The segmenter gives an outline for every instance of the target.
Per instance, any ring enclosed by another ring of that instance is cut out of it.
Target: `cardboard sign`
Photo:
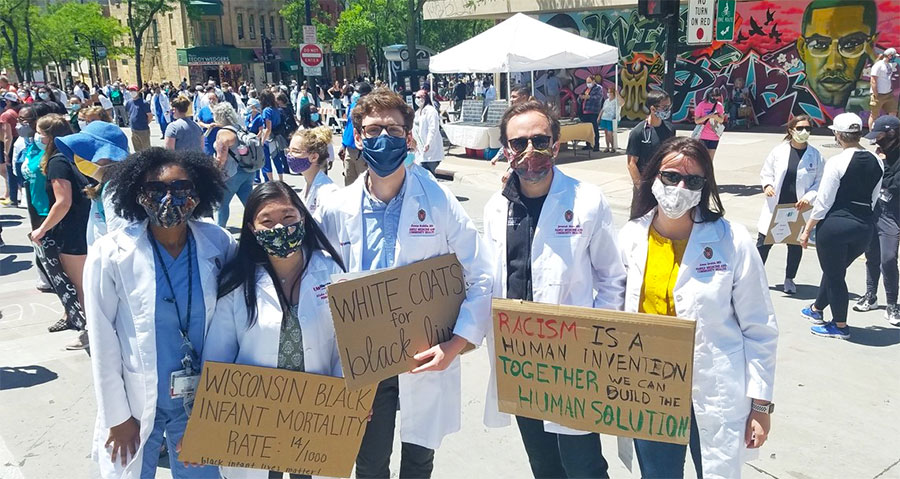
[[[527,417],[551,421],[573,429],[680,444],[689,443],[691,416],[691,391],[695,322],[671,317],[568,306],[551,305],[517,300],[494,299],[492,308],[497,386],[500,411]]]
[[[345,379],[348,389],[354,390],[409,371],[421,364],[412,358],[417,353],[452,338],[454,327],[467,290],[462,267],[454,254],[447,254],[352,280],[331,283],[328,287],[328,296]]]
[[[763,244],[773,244],[780,243],[796,245],[800,245],[799,238],[800,234],[805,230],[805,226],[811,214],[812,208],[808,208],[801,212],[797,211],[795,204],[791,203],[777,204],[776,206]],[[809,238],[809,245],[815,245],[815,228]]]
[[[270,368],[206,361],[184,437],[183,449],[179,456],[181,461],[229,467],[243,467],[331,477],[349,477],[358,453],[375,393],[373,386],[355,392],[347,391],[341,378]]]

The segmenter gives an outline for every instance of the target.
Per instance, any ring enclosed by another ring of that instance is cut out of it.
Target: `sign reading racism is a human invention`
[[[411,370],[421,364],[412,356],[451,338],[467,290],[462,267],[454,254],[448,254],[354,279],[334,282],[328,286],[329,305],[332,313],[342,366],[348,389],[353,390]]]
[[[221,363],[206,361],[203,370],[179,459],[185,462],[231,467],[241,467],[335,477],[349,477],[360,447],[375,393],[373,386],[351,392],[347,390],[341,378],[271,368]]]
[[[547,420],[575,429],[686,445],[689,441],[691,414],[691,386],[695,321],[669,317],[568,306],[552,305],[515,300],[494,299],[492,310],[499,411],[537,419]]]

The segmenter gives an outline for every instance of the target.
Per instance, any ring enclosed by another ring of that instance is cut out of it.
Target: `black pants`
[[[820,311],[830,305],[833,321],[837,323],[846,323],[849,299],[846,281],[846,271],[850,264],[865,251],[868,246],[873,230],[873,225],[852,217],[831,215],[817,225],[816,236],[816,249],[823,274],[814,307]]]
[[[569,435],[544,432],[543,421],[517,416],[517,422],[535,479],[585,478],[608,478],[608,464],[602,454],[599,435],[595,433],[584,435]]]
[[[367,425],[356,462],[356,479],[380,478],[385,479],[390,477],[390,458],[392,451],[396,416],[399,402],[399,390],[398,379],[396,376],[379,382],[372,407],[372,420]],[[401,456],[399,478],[424,479],[430,478],[433,468],[434,450],[406,442],[401,444]]]
[[[434,175],[436,174],[436,170],[438,166],[441,162],[439,161],[431,161],[429,162],[423,162],[422,161],[421,166],[429,171]]]
[[[581,113],[580,119],[584,122],[591,123],[593,128],[594,134],[594,138],[593,149],[599,149],[599,144],[600,140],[598,118],[598,113]]]
[[[788,251],[785,277],[793,280],[796,276],[802,257],[803,248],[799,245],[788,244],[787,247]],[[773,245],[771,244],[765,244],[766,235],[762,234],[758,234],[757,248],[764,265],[767,260],[769,252]]]
[[[898,246],[900,246],[900,226],[897,219],[900,215],[896,212],[888,212],[884,210],[884,203],[879,202],[875,210],[877,217],[874,231],[868,248],[865,253],[867,274],[866,279],[867,293],[876,294],[880,275],[884,275],[884,282],[887,304],[896,304],[898,299],[898,281],[900,277],[898,273]]]

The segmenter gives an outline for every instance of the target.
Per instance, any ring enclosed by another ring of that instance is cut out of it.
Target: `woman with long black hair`
[[[237,256],[226,265],[220,278],[216,309],[207,334],[203,356],[204,360],[277,368],[333,376],[342,376],[339,356],[325,286],[331,283],[331,275],[346,271],[341,259],[292,188],[284,182],[272,181],[257,187],[248,198],[244,212]],[[226,477],[270,477],[265,470],[223,468]]]

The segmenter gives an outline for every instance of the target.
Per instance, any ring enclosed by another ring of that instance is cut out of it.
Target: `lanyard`
[[[192,285],[193,287],[191,244],[190,237],[187,242],[188,258],[188,293],[186,317],[186,324],[182,329],[182,320],[176,295],[168,270],[152,232],[148,228],[148,233],[150,237],[151,244],[162,268],[174,302],[180,330],[184,341],[184,345],[191,351],[194,351],[188,336],[189,331],[192,300]]]

